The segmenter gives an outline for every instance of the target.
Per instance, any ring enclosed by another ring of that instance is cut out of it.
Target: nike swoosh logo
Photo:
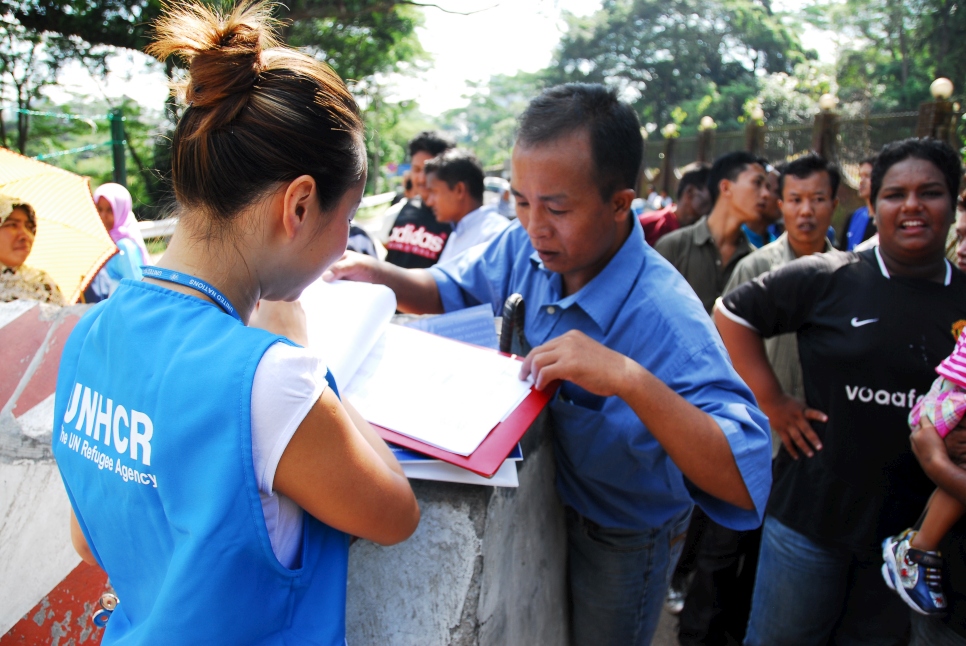
[[[861,321],[856,317],[851,318],[851,325],[857,328],[868,324],[877,322],[879,320],[878,318],[862,320]]]

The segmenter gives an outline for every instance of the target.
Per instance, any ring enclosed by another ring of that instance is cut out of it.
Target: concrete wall
[[[423,516],[415,535],[404,543],[387,549],[362,540],[354,544],[350,553],[347,618],[349,644],[488,646],[526,644],[554,645],[566,643],[565,532],[562,509],[555,492],[553,454],[543,416],[524,437],[524,459],[519,468],[520,488],[508,489],[413,481]]]

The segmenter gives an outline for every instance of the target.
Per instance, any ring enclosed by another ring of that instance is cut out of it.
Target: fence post
[[[764,114],[759,106],[753,110],[745,130],[745,148],[747,152],[756,155],[760,154],[764,144],[765,127],[764,124]]]
[[[123,121],[124,119],[120,107],[112,110],[109,114],[113,162],[113,181],[116,183],[126,187],[126,169],[125,148],[126,140]]]
[[[930,85],[930,91],[935,101],[920,104],[917,137],[932,137],[956,146],[955,138],[958,118],[958,107],[949,101],[954,91],[953,83],[947,78],[938,78]]]
[[[679,136],[679,131],[676,123],[669,123],[662,128],[661,133],[664,138],[664,143],[660,173],[660,190],[665,192],[666,196],[672,194],[672,179],[674,168],[673,159],[675,139]]]
[[[674,165],[673,164],[673,155],[675,138],[669,137],[665,139],[662,163],[660,173],[660,178],[661,190],[668,195],[672,195],[672,181]]]
[[[713,131],[717,127],[712,117],[706,115],[701,118],[699,125],[697,139],[696,162],[705,163],[712,161],[713,155]]]
[[[838,121],[838,115],[834,112],[830,110],[823,110],[815,115],[813,130],[812,145],[813,151],[823,158],[829,161],[835,161],[837,157],[837,152],[836,145],[839,126]]]

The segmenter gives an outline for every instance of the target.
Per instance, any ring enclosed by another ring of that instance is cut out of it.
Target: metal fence
[[[919,112],[905,112],[868,115],[856,118],[842,118],[837,120],[836,156],[845,176],[846,182],[853,186],[857,186],[859,161],[877,152],[887,143],[900,139],[916,136]],[[773,127],[765,126],[760,134],[761,154],[773,163],[792,159],[808,152],[812,148],[814,125],[810,123]],[[744,131],[714,132],[709,152],[706,156],[707,161],[727,152],[747,149],[749,135]],[[671,165],[679,178],[684,167],[698,160],[699,152],[699,137],[679,137],[673,144]],[[650,178],[663,165],[666,146],[664,140],[655,139],[645,142],[644,164]]]

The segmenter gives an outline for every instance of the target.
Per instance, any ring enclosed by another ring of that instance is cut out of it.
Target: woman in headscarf
[[[37,230],[37,219],[34,209],[28,204],[14,202],[0,197],[0,303],[23,299],[29,299],[61,305],[68,305],[59,288],[50,276],[42,270],[29,267],[24,264],[32,249]]]
[[[110,296],[122,279],[129,278],[140,281],[142,275],[140,267],[151,262],[132,209],[132,197],[126,188],[116,183],[107,183],[100,186],[92,196],[102,221],[120,252],[111,258],[93,280],[85,291],[85,300],[89,303],[97,302]]]

